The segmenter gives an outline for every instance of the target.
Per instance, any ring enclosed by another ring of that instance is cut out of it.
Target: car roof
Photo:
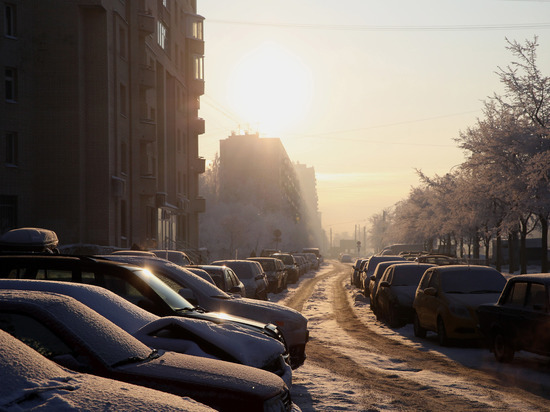
[[[517,275],[510,278],[509,281],[513,281],[515,282],[519,281],[534,282],[541,282],[546,284],[550,284],[550,273],[532,273],[534,274],[529,274]]]

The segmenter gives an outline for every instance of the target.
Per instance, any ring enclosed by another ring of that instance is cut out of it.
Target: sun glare
[[[285,132],[290,132],[292,128],[302,120],[308,111],[312,99],[313,89],[313,80],[309,69],[301,62],[299,58],[279,45],[272,43],[264,43],[243,58],[235,68],[230,77],[228,88],[228,97],[232,110],[240,116],[251,128],[256,129],[261,133],[276,137]]]

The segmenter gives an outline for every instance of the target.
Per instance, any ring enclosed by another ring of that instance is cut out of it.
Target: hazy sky
[[[366,225],[369,218],[408,196],[410,188],[419,185],[416,168],[429,175],[443,174],[465,159],[454,140],[481,115],[482,101],[495,92],[503,93],[496,71],[514,59],[506,47],[506,38],[523,42],[537,35],[539,39],[539,66],[545,75],[550,75],[550,0],[231,0],[198,0],[198,13],[205,17],[205,94],[201,99],[200,116],[206,120],[206,133],[200,137],[200,155],[211,161],[219,150],[219,141],[240,128],[259,132],[261,137],[280,137],[291,160],[315,167],[320,210],[325,230],[354,233],[355,224]]]

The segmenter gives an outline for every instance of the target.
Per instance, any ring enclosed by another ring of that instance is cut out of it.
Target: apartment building
[[[15,227],[32,226],[43,227],[56,231],[62,243],[109,245],[124,248],[135,244],[145,247],[180,249],[198,247],[198,216],[206,207],[198,192],[198,177],[205,169],[205,161],[198,154],[198,136],[204,133],[204,120],[198,117],[200,97],[204,92],[203,60],[204,56],[203,17],[198,14],[196,0],[11,0],[0,3],[3,15],[0,40],[0,62],[5,79],[0,85],[0,234]]]

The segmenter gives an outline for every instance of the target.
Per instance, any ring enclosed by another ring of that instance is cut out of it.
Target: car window
[[[547,311],[547,295],[545,286],[543,284],[535,283],[531,283],[530,286],[529,291],[526,298],[526,306],[530,309],[541,311]]]
[[[527,282],[514,282],[503,304],[510,306],[523,306],[525,300],[527,289]]]
[[[57,356],[70,354],[76,357],[70,348],[54,333],[41,322],[29,316],[24,314],[4,312],[0,312],[0,328],[28,345],[47,358],[51,359]]]
[[[420,289],[425,289],[427,288],[431,278],[433,271],[427,271],[424,275],[421,280],[420,287]]]
[[[438,287],[439,273],[434,271],[432,273],[428,283],[427,287],[432,287],[437,289]]]
[[[443,271],[441,274],[441,286],[443,291],[449,293],[500,293],[505,285],[506,280],[498,271],[486,270],[468,270],[463,272],[449,271]]]

